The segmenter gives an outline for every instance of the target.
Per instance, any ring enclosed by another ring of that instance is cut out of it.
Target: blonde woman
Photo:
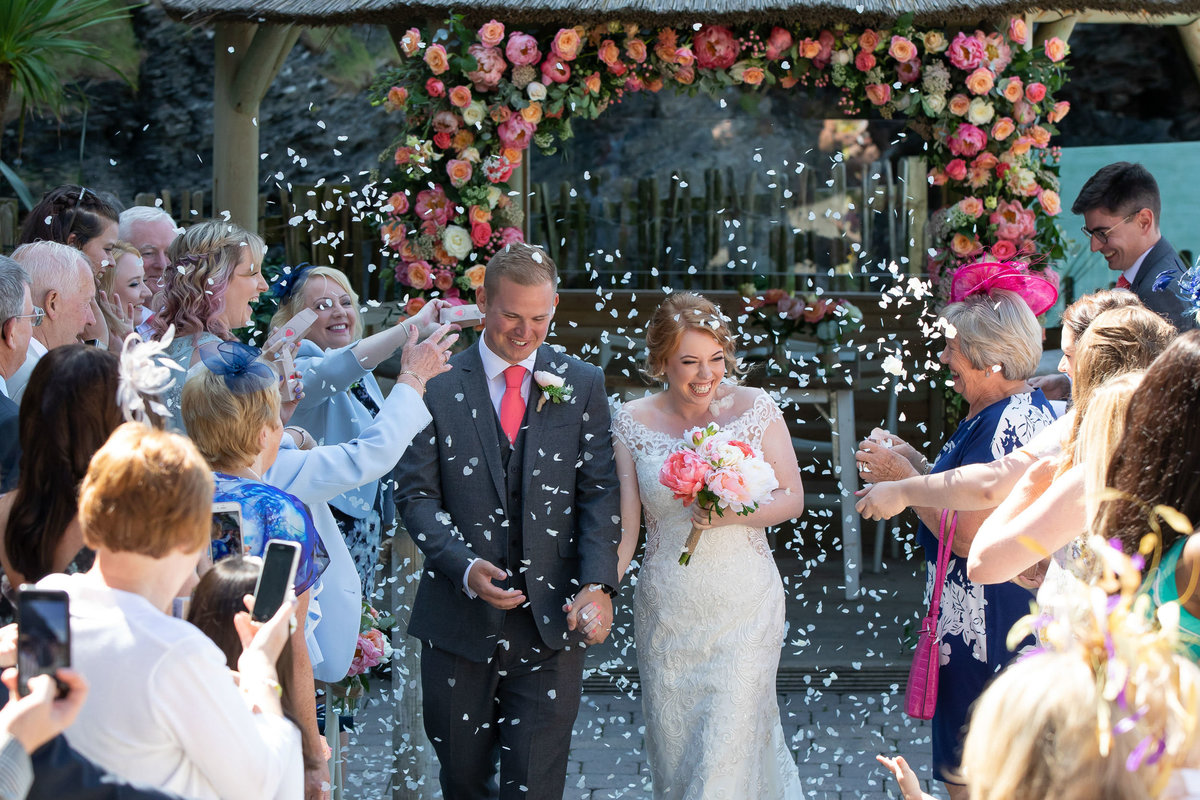
[[[148,319],[151,313],[147,305],[152,297],[152,291],[146,281],[143,260],[137,249],[127,242],[119,240],[112,245],[110,253],[111,266],[96,277],[97,291],[100,308],[105,317],[109,331],[109,350],[120,353],[124,337],[131,329],[138,328]]]
[[[270,324],[277,329],[306,307],[316,312],[317,320],[301,342],[295,361],[306,390],[288,423],[310,434],[318,444],[336,445],[352,441],[370,426],[386,400],[371,370],[405,345],[414,325],[419,337],[427,337],[438,329],[438,313],[448,304],[439,300],[428,303],[416,314],[364,339],[358,298],[345,275],[333,267],[298,266],[272,288],[281,303]],[[369,597],[374,587],[376,567],[382,534],[393,526],[395,509],[390,474],[369,482],[332,499],[329,505],[354,559],[365,596]]]

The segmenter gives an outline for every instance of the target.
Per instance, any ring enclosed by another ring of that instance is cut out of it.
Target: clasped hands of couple
[[[611,630],[613,619],[612,599],[597,583],[583,587],[571,601],[562,606],[567,615],[567,626],[570,631],[582,630],[588,646],[604,642]],[[483,559],[479,559],[471,566],[467,579],[467,585],[478,597],[497,609],[510,610],[518,607],[526,602],[526,595],[520,590],[498,586],[494,581],[503,581],[509,577],[506,571]]]

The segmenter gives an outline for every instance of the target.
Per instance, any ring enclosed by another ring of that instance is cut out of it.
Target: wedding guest
[[[299,499],[264,482],[263,476],[276,460],[282,435],[279,386],[274,370],[258,359],[259,351],[235,341],[200,347],[202,362],[192,370],[181,395],[183,421],[192,440],[215,474],[214,502],[236,502],[241,510],[242,540],[247,553],[261,558],[270,539],[293,541],[301,546],[294,587],[298,618],[307,622],[292,633],[293,658],[288,661],[292,671],[288,678],[301,701],[293,707],[302,732],[306,766],[306,782],[310,795],[319,798],[321,785],[331,780],[318,733],[313,673],[309,641],[315,650],[315,625],[307,624],[313,595],[321,589],[318,583],[328,556],[307,509]],[[313,617],[321,621],[320,605],[312,605]],[[331,547],[341,547],[341,542],[331,542]],[[334,620],[322,621],[329,626]]]
[[[319,316],[302,341],[294,361],[305,387],[305,396],[299,401],[289,423],[311,434],[317,443],[335,445],[355,439],[371,424],[384,402],[383,394],[371,371],[406,343],[410,325],[416,325],[420,336],[426,337],[438,328],[438,313],[447,304],[439,299],[426,304],[417,314],[364,339],[358,298],[344,273],[331,268],[306,266],[296,268],[273,288],[281,303],[270,324],[276,330],[303,309],[312,309]],[[393,482],[390,473],[333,499],[328,503],[355,563],[366,597],[372,594],[382,532],[390,531],[394,524]]]
[[[172,242],[169,252],[171,267],[165,273],[163,307],[152,319],[155,330],[161,335],[174,325],[174,338],[167,350],[167,355],[186,370],[199,361],[198,347],[208,343],[234,340],[233,330],[248,325],[252,317],[251,302],[269,288],[260,272],[265,245],[260,237],[231,222],[211,220],[193,225]],[[163,396],[164,405],[175,414],[169,425],[176,429],[180,422],[178,411],[181,388],[178,384]]]
[[[96,551],[96,564],[88,574],[48,576],[38,587],[66,591],[70,598],[73,664],[87,677],[93,692],[66,737],[80,753],[121,778],[166,789],[191,798],[256,799],[275,796],[283,780],[295,780],[301,769],[298,730],[282,716],[275,663],[286,641],[296,602],[286,601],[269,621],[257,628],[245,611],[234,620],[244,645],[236,685],[220,650],[192,625],[164,614],[210,540],[213,479],[201,456],[187,439],[134,422],[120,426],[94,457],[80,492],[79,515],[85,542]]]
[[[857,456],[863,479],[876,484],[930,472],[939,473],[970,463],[992,461],[1016,449],[1053,421],[1053,412],[1039,389],[1030,390],[1026,382],[1036,369],[1041,353],[1041,329],[1035,316],[1053,304],[1057,294],[1047,281],[1006,264],[984,264],[960,270],[964,277],[952,290],[953,302],[942,311],[947,339],[939,359],[950,371],[954,390],[963,396],[969,411],[930,468],[922,455],[898,437],[886,432],[875,443],[864,443]],[[954,800],[967,797],[967,789],[956,781],[962,733],[970,707],[993,675],[1013,657],[1005,642],[1010,628],[1028,609],[1028,591],[1011,584],[985,586],[968,580],[965,561],[973,538],[987,515],[986,511],[958,511],[938,622],[943,651],[932,731],[934,772]],[[941,537],[949,532],[954,523],[935,506],[914,508],[919,519],[918,538],[927,559],[927,597],[931,596]]]
[[[765,529],[802,515],[805,497],[791,439],[779,408],[765,392],[722,382],[734,370],[736,341],[718,307],[699,295],[676,291],[658,307],[648,325],[646,374],[666,386],[662,392],[625,404],[613,418],[614,444],[620,488],[622,535],[619,569],[622,573],[632,560],[644,514],[648,535],[634,597],[636,646],[646,728],[646,745],[655,798],[710,797],[802,798],[804,792],[781,726],[774,684],[785,630],[785,593],[780,575],[767,543]],[[710,425],[760,451],[772,471],[769,498],[746,516],[716,517],[699,502],[689,508],[658,480],[669,456],[682,446],[686,431]],[[679,554],[693,526],[704,531],[686,568],[679,565]]]
[[[9,491],[16,485],[20,456],[19,429],[18,425],[19,407],[10,397],[7,382],[24,363],[34,328],[42,322],[42,310],[34,306],[31,297],[29,276],[21,266],[7,256],[0,256],[0,493]]]
[[[97,281],[98,296],[103,300],[99,306],[107,321],[110,335],[108,347],[112,352],[120,352],[124,339],[130,328],[141,330],[144,323],[151,314],[147,306],[152,297],[152,291],[146,281],[142,259],[135,248],[127,242],[119,241],[114,244],[112,252],[112,265]]]
[[[119,238],[133,245],[142,257],[146,283],[155,294],[162,289],[162,277],[171,262],[168,253],[171,244],[181,231],[170,215],[160,208],[153,206],[131,206],[119,214]]]
[[[941,473],[876,483],[861,490],[856,508],[866,519],[889,519],[911,506],[939,506],[961,510],[993,509],[1008,496],[1022,475],[1040,458],[1054,456],[1062,452],[1063,442],[1068,439],[1076,418],[1077,405],[1035,435],[1029,442],[996,461],[967,465]],[[1097,316],[1108,310],[1141,305],[1128,291],[1103,290],[1082,297],[1065,310],[1062,317],[1062,357],[1058,365],[1068,397],[1071,392],[1079,350],[1076,344]],[[1138,330],[1129,330],[1125,336],[1146,361],[1138,364],[1144,368],[1168,344],[1175,331],[1166,321],[1140,314]],[[863,444],[870,449],[872,441],[886,439],[886,432],[877,428]],[[1032,378],[1028,383],[1035,388],[1046,385]],[[1104,373],[1099,382],[1110,376]]]
[[[18,371],[7,381],[10,398],[19,403],[35,364],[51,349],[78,342],[89,326],[95,323],[98,312],[94,309],[96,288],[88,262],[77,250],[57,242],[40,241],[18,247],[11,256],[30,276],[32,298],[35,305],[43,309],[43,319],[33,332],[25,361]]]
[[[1099,169],[1084,185],[1072,206],[1072,213],[1084,216],[1083,232],[1088,236],[1092,252],[1100,252],[1111,270],[1119,272],[1116,287],[1130,290],[1149,308],[1168,320],[1181,332],[1196,327],[1195,315],[1185,313],[1189,307],[1182,297],[1178,279],[1187,268],[1160,231],[1161,203],[1158,186],[1153,176],[1142,164],[1117,162]]]
[[[21,408],[20,436],[24,459],[16,489],[0,497],[0,564],[5,572],[0,589],[15,606],[14,590],[23,583],[32,583],[51,573],[86,571],[92,565],[92,553],[86,546],[77,515],[77,495],[91,458],[123,420],[117,400],[118,357],[98,348],[76,344],[52,349],[35,367]]]
[[[18,698],[17,687],[18,671],[8,667],[1,676],[8,691],[8,697],[0,711],[0,796],[8,800],[24,800],[33,784],[34,772],[30,756],[72,723],[87,698],[88,684],[79,673],[67,668],[58,669],[54,676],[38,675],[27,681],[28,696]],[[68,687],[65,695],[59,698],[56,679]]]
[[[229,670],[235,670],[244,649],[242,640],[234,623],[234,616],[247,610],[244,597],[254,594],[262,566],[261,559],[254,557],[232,556],[215,563],[200,580],[193,594],[187,620],[207,636],[222,650]],[[277,662],[277,671],[282,691],[280,700],[284,714],[303,730],[301,707],[312,704],[311,670],[307,686],[298,689],[291,679],[294,654],[304,651],[303,647],[295,649],[294,637],[284,645]],[[304,795],[304,788],[296,775],[288,773],[275,794],[276,800],[296,800]],[[306,761],[306,771],[317,770],[319,766]],[[323,764],[323,745],[318,737],[316,743],[322,746],[319,761]],[[325,781],[329,780],[327,767],[324,771]],[[298,606],[297,615],[304,616]]]

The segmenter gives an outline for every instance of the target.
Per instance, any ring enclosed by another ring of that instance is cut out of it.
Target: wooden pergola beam
[[[1182,25],[1178,28],[1186,51],[1197,79],[1200,80],[1200,19],[1186,25]]]
[[[1067,16],[1056,20],[1038,23],[1034,30],[1033,43],[1035,47],[1040,47],[1051,38],[1057,37],[1066,42],[1075,27],[1077,20],[1075,16]]]
[[[1052,23],[1067,19],[1073,19],[1075,24],[1133,24],[1163,26],[1182,26],[1190,24],[1200,19],[1200,15],[1193,13],[1153,14],[1146,12],[1108,11],[1086,10],[1069,12],[1037,10],[1028,15],[1027,20],[1040,24]]]
[[[213,181],[214,215],[228,214],[231,220],[252,231],[258,228],[259,113],[261,102],[287,56],[300,35],[301,28],[290,25],[262,25],[238,22],[217,22],[215,31]]]

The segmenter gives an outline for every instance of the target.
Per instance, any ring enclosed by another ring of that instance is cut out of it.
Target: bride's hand
[[[705,530],[721,525],[720,519],[712,510],[705,507],[699,502],[692,504],[692,525],[698,529]]]

